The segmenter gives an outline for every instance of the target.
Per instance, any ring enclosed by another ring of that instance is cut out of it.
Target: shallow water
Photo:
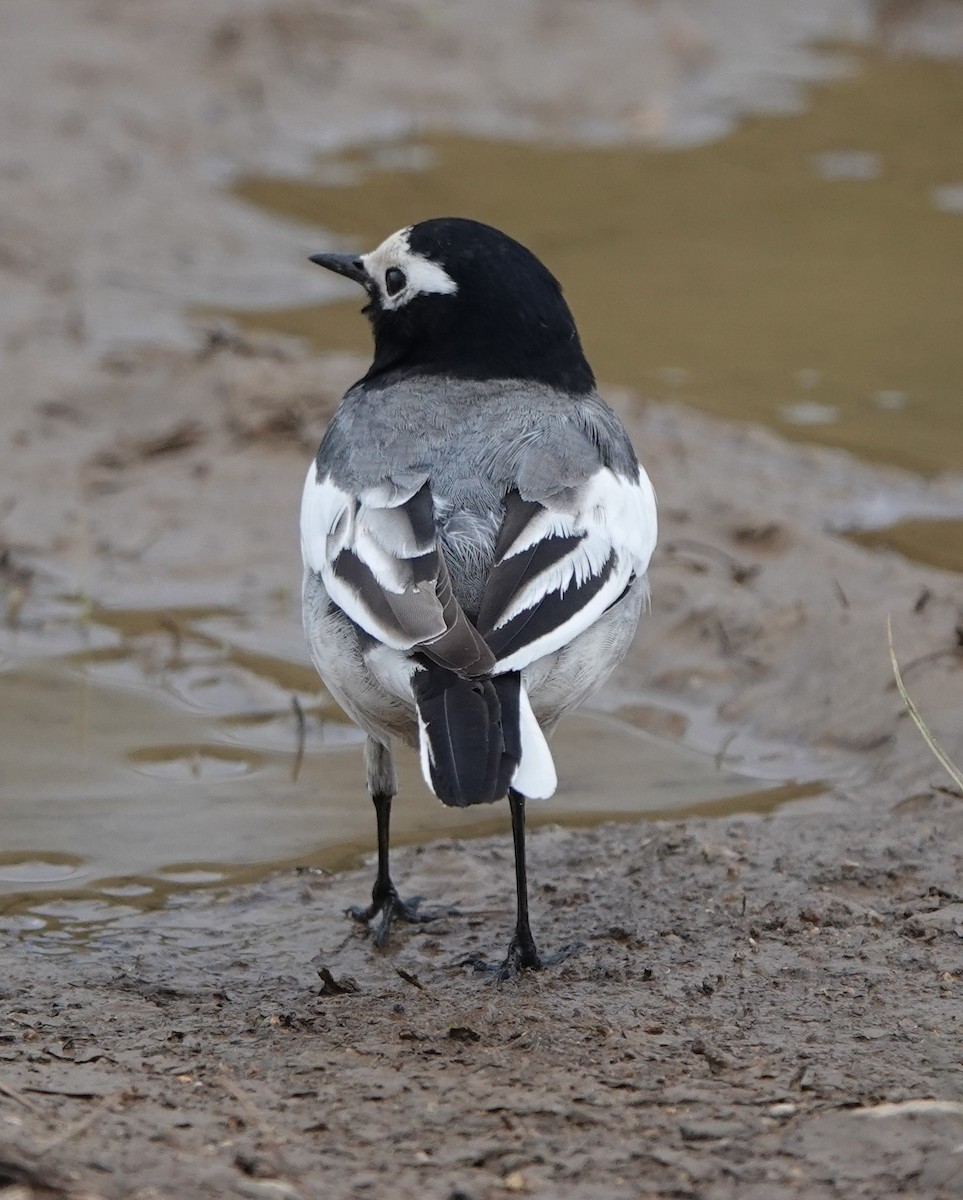
[[[374,819],[362,782],[361,735],[319,689],[312,667],[245,648],[244,616],[224,609],[94,610],[71,622],[67,603],[63,621],[50,630],[49,640],[60,652],[39,659],[30,639],[5,633],[0,648],[0,719],[5,745],[0,790],[5,829],[0,862],[0,926],[17,935],[54,936],[54,944],[70,944],[121,914],[165,904],[174,892],[254,879],[280,866],[344,867],[374,847]],[[592,821],[701,812],[768,811],[787,800],[818,791],[818,785],[781,787],[717,768],[714,761],[610,716],[586,713],[568,721],[556,745],[562,784],[553,802],[532,806],[532,823]],[[425,790],[413,754],[404,752],[400,762],[401,791],[392,817],[394,843],[508,830],[506,805],[463,812],[446,810]],[[303,713],[303,743],[293,697]]]
[[[864,546],[895,551],[908,557],[920,559],[944,570],[963,573],[963,520],[913,518],[897,522],[887,527],[854,532],[848,536]]]
[[[963,275],[963,69],[958,63],[883,58],[866,52],[854,58],[850,76],[814,87],[804,114],[751,118],[722,142],[686,149],[552,147],[433,134],[405,144],[365,147],[319,163],[315,181],[258,178],[241,181],[236,194],[265,209],[335,232],[350,246],[367,249],[396,227],[431,215],[466,214],[508,229],[541,255],[563,282],[599,378],[634,387],[642,396],[685,401],[719,414],[767,423],[788,437],[844,447],[863,456],[927,472],[963,468]],[[369,349],[358,297],[345,288],[347,300],[332,306],[232,313],[241,323],[305,335],[323,348]],[[903,538],[901,548],[924,560],[931,558],[926,539]],[[305,232],[305,254],[323,248],[322,235]]]

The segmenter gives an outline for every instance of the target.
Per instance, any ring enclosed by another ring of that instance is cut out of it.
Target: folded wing
[[[325,477],[319,480],[313,465],[305,484],[301,515],[302,552],[305,565],[319,574],[332,601],[377,642],[402,651],[420,650],[434,661],[467,677],[488,674],[494,665],[494,656],[453,595],[447,567],[437,542],[432,496],[426,475],[382,483],[352,496]]]
[[[520,670],[536,659],[556,651],[590,627],[621,596],[634,577],[644,575],[656,541],[657,523],[654,492],[642,467],[634,479],[602,467],[580,485],[539,501],[524,498],[515,490],[508,494],[495,560],[476,623],[497,661],[495,672]]]

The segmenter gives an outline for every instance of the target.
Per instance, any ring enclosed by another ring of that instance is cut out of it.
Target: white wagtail
[[[429,916],[399,897],[389,873],[389,816],[396,785],[391,746],[395,737],[419,749],[425,783],[446,806],[469,806],[509,798],[515,850],[518,921],[501,976],[542,965],[528,918],[524,831],[525,798],[549,798],[558,784],[547,738],[563,714],[591,695],[622,659],[633,637],[647,592],[646,573],[658,532],[654,491],[618,418],[600,398],[574,322],[556,279],[529,250],[496,229],[464,218],[424,220],[396,233],[367,255],[320,253],[310,260],[363,285],[374,338],[374,361],[365,376],[348,390],[330,424],[306,479],[301,514],[304,625],[314,664],[332,695],[367,735],[365,766],[377,818],[378,869],[370,906],[351,911],[366,923],[382,914],[374,942],[384,945],[394,918],[421,921]]]

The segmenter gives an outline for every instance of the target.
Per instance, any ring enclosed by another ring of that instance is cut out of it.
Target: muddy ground
[[[963,1195],[960,994],[963,983],[963,897],[959,894],[963,809],[957,800],[924,797],[891,814],[719,821],[539,834],[532,842],[535,923],[546,948],[581,938],[582,950],[557,968],[498,987],[459,963],[467,954],[499,952],[511,928],[512,857],[504,842],[442,843],[401,854],[398,875],[436,907],[456,902],[461,914],[398,935],[392,951],[379,957],[339,911],[365,894],[371,874],[281,876],[241,893],[175,906],[68,964],[36,955],[4,980],[0,1081],[5,1120],[0,1148],[0,1177],[45,1196],[458,1197],[529,1195],[573,1197],[930,1197]]]
[[[28,940],[3,942],[0,982],[0,1196],[16,1198],[427,1196],[933,1197],[963,1195],[963,898],[959,887],[963,806],[912,727],[892,686],[884,623],[890,613],[908,685],[950,753],[961,758],[960,578],[846,541],[839,530],[885,514],[960,511],[960,475],[927,480],[610,390],[659,491],[664,536],[653,570],[653,614],[601,706],[769,779],[823,779],[823,794],[768,816],[539,832],[530,843],[534,923],[546,950],[580,939],[581,951],[546,973],[497,986],[458,963],[470,953],[501,954],[512,923],[511,859],[506,837],[400,851],[398,882],[459,914],[398,934],[383,956],[340,914],[370,887],[369,869],[336,876],[288,872],[236,891],[179,894],[161,911],[131,914],[61,954]],[[826,67],[804,41],[879,32],[892,44],[952,51],[960,29],[957,6],[826,4],[730,20],[731,6],[499,5],[499,20],[472,17],[473,6],[136,3],[7,0],[0,77],[0,310],[4,319],[0,531],[8,651],[27,658],[70,648],[63,595],[108,605],[240,604],[264,649],[304,661],[296,615],[297,543],[292,529],[303,470],[328,411],[360,366],[275,337],[240,336],[188,306],[321,299],[325,284],[299,264],[321,243],[228,197],[231,172],[305,169],[313,149],[435,122],[504,132],[686,141],[752,112],[796,102],[798,85]],[[602,71],[616,53],[646,68]]]

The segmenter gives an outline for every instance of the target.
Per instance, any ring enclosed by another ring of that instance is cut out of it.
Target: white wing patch
[[[383,644],[402,651],[444,632],[446,626],[441,604],[419,606],[421,621],[413,628],[404,628],[373,605],[375,600],[384,599],[390,609],[390,597],[421,596],[412,576],[411,561],[432,549],[433,539],[421,541],[401,508],[416,495],[424,481],[402,488],[389,483],[369,490],[356,498],[336,486],[329,477],[318,482],[313,462],[304,485],[301,513],[301,542],[304,565],[320,575],[331,600],[362,628]],[[348,578],[335,568],[342,554],[349,555],[372,576],[381,597]]]
[[[327,565],[329,537],[346,537],[353,502],[349,494],[336,487],[328,478],[318,482],[316,464],[312,461],[307,473],[302,496],[300,524],[302,559],[305,567],[321,575]]]
[[[331,601],[378,643],[403,652],[418,648],[440,664],[468,677],[489,673],[495,662],[491,652],[456,601],[445,561],[439,550],[432,497],[425,475],[400,476],[350,496],[328,477],[319,480],[313,463],[305,482],[301,513],[302,556],[306,567],[319,575]]]
[[[490,629],[482,628],[498,659],[496,672],[519,670],[539,658],[556,651],[590,627],[625,590],[633,576],[644,576],[657,540],[657,516],[654,492],[645,470],[640,467],[635,481],[618,475],[606,468],[601,469],[578,490],[573,504],[542,505],[500,557],[492,578],[502,568],[510,572],[513,560],[527,554],[536,565],[540,548],[550,561],[544,569],[533,568],[522,573],[517,589],[502,603]],[[560,553],[551,554],[553,540]]]

